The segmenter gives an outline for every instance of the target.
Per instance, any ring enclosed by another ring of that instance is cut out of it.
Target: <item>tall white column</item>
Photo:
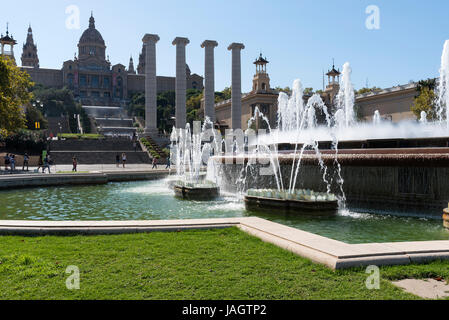
[[[176,46],[176,128],[185,128],[186,124],[186,59],[186,45],[189,44],[189,40],[186,38],[178,37],[173,40],[172,44]]]
[[[205,40],[201,45],[202,48],[205,48],[205,87],[204,91],[205,107],[204,106],[205,113],[205,117],[208,117],[214,124],[216,120],[215,113],[215,87],[214,83],[215,79],[214,64],[214,48],[218,46],[218,42],[211,40]]]
[[[145,119],[145,134],[158,134],[157,123],[157,88],[156,65],[156,44],[160,39],[158,35],[152,34],[145,34],[142,40],[144,44],[145,48]]]
[[[232,43],[228,48],[228,50],[232,51],[232,88],[231,107],[231,111],[232,129],[242,129],[242,123],[241,119],[242,113],[242,105],[241,101],[242,97],[241,88],[241,50],[245,48],[244,44],[238,43]]]

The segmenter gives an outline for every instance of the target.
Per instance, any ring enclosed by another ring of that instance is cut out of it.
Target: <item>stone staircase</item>
[[[134,149],[133,141],[128,138],[105,138],[107,139],[93,140],[74,140],[76,139],[51,141],[49,151],[53,160],[56,165],[67,164],[71,164],[74,156],[77,158],[79,164],[114,164],[116,160],[116,154],[120,155],[124,152],[127,156],[127,164],[150,164],[150,159],[147,152],[142,150],[139,143],[136,143],[136,152]]]
[[[97,132],[106,136],[132,136],[136,133],[137,129],[133,126],[134,120],[126,116],[126,112],[120,107],[104,106],[83,106],[83,108],[89,116],[96,123],[96,127]]]

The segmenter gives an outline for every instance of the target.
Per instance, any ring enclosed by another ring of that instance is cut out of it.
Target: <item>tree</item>
[[[424,86],[420,89],[420,93],[416,98],[415,96],[413,107],[412,105],[411,110],[415,115],[420,120],[422,111],[426,112],[428,120],[436,120],[436,115],[435,100],[436,96],[434,90]]]
[[[30,103],[32,96],[29,90],[33,84],[29,76],[26,72],[22,71],[8,58],[2,57],[0,55],[0,134],[4,136],[15,132],[25,127],[25,114],[22,107]]]
[[[36,107],[30,104],[26,108],[26,126],[29,130],[46,129],[48,124],[46,119],[44,117],[40,110]],[[39,122],[40,126],[39,128],[36,128],[36,122]]]
[[[80,116],[81,124],[85,133],[90,133],[90,121],[88,115],[82,107],[74,98],[72,91],[65,87],[61,89],[48,88],[38,85],[33,88],[34,99],[40,101],[43,105],[43,112],[46,117],[60,117],[62,114],[68,117],[70,129],[71,132],[77,132],[78,124],[74,115],[79,114]]]
[[[274,88],[274,90],[279,92],[283,92],[289,95],[290,95],[292,91],[290,87],[288,87],[282,88],[278,86]]]
[[[364,87],[365,88],[362,88],[357,91],[356,90],[356,95],[360,95],[362,94],[369,93],[374,92],[372,93],[379,92],[383,89],[381,89],[377,87],[368,88]]]
[[[310,87],[309,88],[305,88],[303,92],[304,95],[311,95],[309,96],[313,95],[314,91],[314,89]]]
[[[231,99],[232,95],[232,91],[231,87],[226,87],[223,91],[219,92],[215,92],[215,103],[221,102],[224,101]]]

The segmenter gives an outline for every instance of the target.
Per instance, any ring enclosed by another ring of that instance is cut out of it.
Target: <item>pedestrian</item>
[[[4,157],[5,172],[6,171],[7,171],[10,164],[10,158],[8,152]]]
[[[116,166],[118,169],[120,162],[120,155],[118,154],[116,154]]]
[[[126,153],[122,153],[122,160],[123,168],[125,168],[127,158]]]
[[[157,158],[155,157],[153,157],[153,161],[152,162],[153,166],[152,169],[157,169]]]
[[[10,160],[11,172],[15,171],[15,155],[11,154],[10,156]]]
[[[29,171],[29,157],[27,153],[24,154],[23,164],[22,171],[26,170],[25,169],[25,165],[27,169],[26,171]]]
[[[167,159],[166,168],[164,169],[170,169],[171,167],[171,162],[170,157],[167,157]]]
[[[72,159],[72,166],[73,164],[72,172],[77,172],[77,158],[74,156]]]
[[[44,159],[43,171],[41,172],[45,173],[45,169],[48,168],[48,173],[51,173],[50,166],[50,161],[48,153]]]

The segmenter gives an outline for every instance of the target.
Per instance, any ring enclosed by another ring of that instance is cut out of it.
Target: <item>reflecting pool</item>
[[[340,211],[337,216],[325,217],[307,217],[275,212],[248,212],[245,208],[243,200],[233,195],[226,195],[213,201],[201,202],[177,199],[165,180],[154,181],[111,183],[103,185],[38,188],[0,191],[0,220],[148,220],[214,218],[252,216],[256,216],[331,238],[349,243],[439,240],[449,240],[449,233],[442,225],[442,220],[411,217],[401,217],[385,214],[371,214],[346,211]]]

